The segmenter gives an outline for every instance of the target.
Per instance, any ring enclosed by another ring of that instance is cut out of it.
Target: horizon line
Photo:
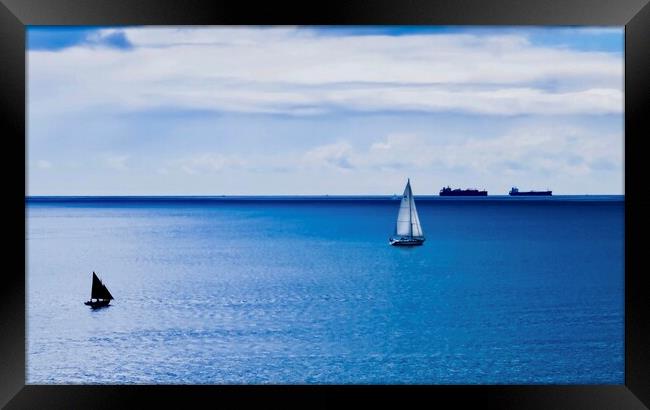
[[[214,199],[223,198],[365,198],[369,197],[380,198],[402,197],[401,193],[394,193],[392,194],[263,194],[259,195],[239,194],[233,194],[229,195],[223,194],[212,194],[208,195],[194,194],[180,195],[176,194],[168,195],[163,194],[147,195],[118,195],[114,194],[98,195],[25,195],[25,199],[34,198],[216,198]],[[624,193],[619,194],[603,193],[586,193],[582,194],[555,194],[547,196],[536,197],[537,198],[568,197],[597,196],[618,196],[625,197]],[[438,194],[414,194],[415,197],[463,198],[478,198],[501,197],[513,197],[507,194],[500,194],[481,196],[442,196]],[[534,197],[536,196],[521,196],[517,198],[528,197]]]

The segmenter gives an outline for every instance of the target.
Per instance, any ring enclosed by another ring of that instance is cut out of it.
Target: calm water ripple
[[[418,201],[418,209],[427,241],[422,247],[407,249],[389,247],[387,240],[394,228],[398,202],[387,200],[359,201],[213,201],[196,199],[181,202],[129,201],[31,201],[27,203],[28,383],[129,383],[256,384],[275,383],[546,384],[624,383],[624,201],[603,198],[577,201]],[[93,311],[82,304],[89,297],[92,270],[98,273],[116,298],[109,308]]]

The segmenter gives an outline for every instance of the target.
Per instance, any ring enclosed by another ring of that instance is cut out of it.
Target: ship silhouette
[[[487,190],[469,189],[463,189],[465,190],[458,189],[453,189],[448,186],[444,187],[440,190],[440,196],[487,196]]]

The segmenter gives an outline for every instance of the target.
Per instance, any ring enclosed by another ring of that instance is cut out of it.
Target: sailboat
[[[84,302],[84,304],[93,308],[98,308],[108,306],[113,297],[107,288],[98,277],[94,271],[93,276],[91,294],[91,300]]]
[[[422,245],[425,240],[420,223],[411,188],[409,178],[406,185],[401,201],[396,224],[395,234],[389,239],[389,243],[394,246],[413,246]]]

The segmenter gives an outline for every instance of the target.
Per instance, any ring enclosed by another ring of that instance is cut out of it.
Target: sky
[[[624,27],[419,27],[397,26],[333,27],[200,26],[158,27],[33,27],[27,29],[27,195],[352,195],[400,193],[409,177],[416,196],[437,194],[442,186],[487,189],[490,195],[506,194],[513,185],[523,190],[553,189],[554,194],[624,194],[624,114],[623,99]]]

